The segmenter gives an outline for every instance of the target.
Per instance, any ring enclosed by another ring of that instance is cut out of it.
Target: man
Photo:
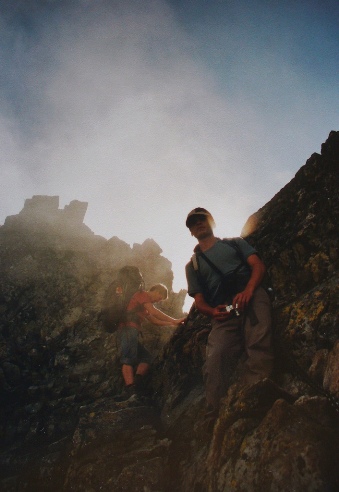
[[[127,321],[117,329],[117,340],[120,359],[122,366],[122,374],[125,385],[124,391],[119,399],[127,399],[135,395],[141,395],[143,380],[149,370],[152,359],[151,355],[141,343],[138,338],[141,333],[142,322],[146,320],[158,326],[172,326],[180,324],[184,319],[175,319],[167,315],[152,305],[168,298],[168,291],[166,286],[162,284],[155,284],[147,291],[138,291],[132,297],[127,307]],[[134,376],[135,367],[136,371]]]
[[[213,217],[206,209],[197,207],[188,214],[186,224],[192,235],[199,241],[195,249],[196,254],[186,266],[186,274],[188,285],[188,294],[194,298],[197,310],[211,318],[212,328],[208,338],[204,371],[206,398],[210,414],[216,416],[218,412],[220,398],[225,396],[230,383],[230,378],[241,355],[245,352],[246,359],[244,365],[243,384],[252,384],[271,375],[273,366],[273,356],[271,340],[271,304],[268,294],[260,285],[266,270],[255,249],[241,238],[236,238],[231,241],[221,240],[214,236],[213,229],[215,225]],[[235,308],[230,312],[224,307],[231,304]]]

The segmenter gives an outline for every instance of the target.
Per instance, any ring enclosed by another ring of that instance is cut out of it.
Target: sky
[[[61,209],[74,199],[89,202],[84,223],[95,233],[108,239],[115,235],[131,245],[153,238],[163,250],[162,254],[172,262],[175,291],[186,287],[184,268],[196,243],[185,226],[186,214],[195,207],[206,207],[215,218],[217,237],[238,236],[247,218],[266,203],[291,180],[312,153],[319,152],[330,131],[338,130],[339,72],[339,2],[323,0],[176,0],[20,0],[1,0],[0,5],[0,172],[0,225],[9,216],[20,212],[26,199],[36,195],[59,195]]]

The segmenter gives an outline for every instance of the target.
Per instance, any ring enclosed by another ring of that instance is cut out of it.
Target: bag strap
[[[202,251],[200,251],[199,254],[207,263],[208,265],[222,277],[224,277],[224,275],[221,271]]]
[[[202,288],[204,295],[207,295],[208,293],[208,289],[207,284],[202,274],[201,273],[199,266],[199,260],[198,253],[196,252],[192,255],[191,260],[192,264],[195,272],[197,276],[199,282]]]
[[[191,259],[192,261],[193,267],[196,272],[199,272],[199,267],[198,256],[201,256],[211,268],[219,274],[223,279],[225,275],[200,249],[193,254]],[[248,266],[248,265],[240,248],[234,240],[222,239],[221,241],[226,244],[235,249],[241,262],[236,269],[230,273],[236,274],[240,268],[244,265]]]
[[[238,256],[242,263],[244,265],[248,268],[249,268],[248,264],[242,250],[241,249],[237,242],[233,239],[223,238],[225,239],[221,239],[221,241],[231,247],[237,252]]]

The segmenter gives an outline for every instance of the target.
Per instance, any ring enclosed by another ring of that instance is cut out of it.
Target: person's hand
[[[224,305],[219,305],[214,308],[213,309],[211,315],[214,319],[221,321],[227,320],[227,319],[232,317],[233,315],[234,314],[226,311],[226,306]]]
[[[254,292],[250,289],[245,289],[245,290],[237,294],[236,295],[233,299],[233,307],[237,306],[238,311],[244,311],[247,306],[252,298]]]
[[[184,323],[186,319],[186,317],[183,317],[179,319],[173,319],[173,321],[168,321],[163,324],[166,326],[170,326],[175,327],[179,326],[179,325]]]

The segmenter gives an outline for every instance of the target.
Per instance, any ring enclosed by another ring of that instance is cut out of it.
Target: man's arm
[[[205,300],[203,294],[198,293],[194,296],[196,307],[198,311],[205,315],[218,320],[224,320],[232,316],[232,314],[225,311],[225,305],[219,305],[215,307],[211,307]]]
[[[146,310],[147,310],[149,314],[148,318],[152,323],[155,322],[151,320],[150,317],[159,321],[166,322],[166,325],[176,325],[182,322],[185,318],[176,319],[169,316],[164,313],[158,309],[154,307],[152,303],[145,303],[144,306]],[[153,324],[158,324],[159,326],[159,323],[155,323]]]
[[[148,320],[148,321],[157,326],[173,326],[177,324],[176,320],[172,321],[167,321],[161,320],[157,318],[150,314],[145,318]]]
[[[247,258],[247,262],[251,269],[251,275],[249,280],[244,290],[236,295],[233,299],[233,305],[236,306],[237,305],[239,310],[244,310],[248,304],[251,299],[256,288],[260,285],[266,271],[266,267],[260,258],[256,254],[252,254]]]
[[[215,307],[210,306],[206,301],[202,293],[196,291],[202,290],[201,286],[198,281],[196,272],[193,269],[192,262],[189,262],[186,266],[186,275],[188,286],[188,291],[191,296],[194,297],[196,307],[198,311],[205,315],[218,320],[225,320],[232,315],[225,310],[225,305],[219,305]]]

